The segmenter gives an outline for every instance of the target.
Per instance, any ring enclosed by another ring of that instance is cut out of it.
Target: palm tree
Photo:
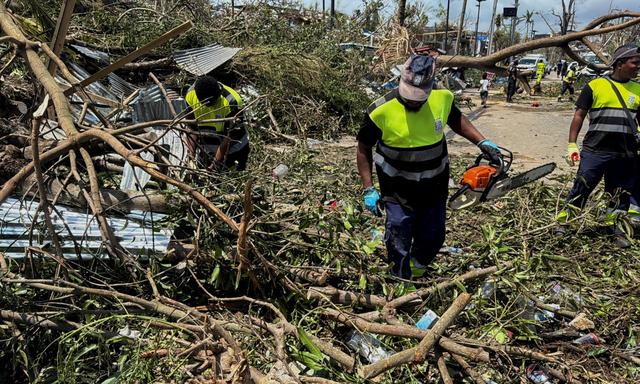
[[[526,25],[526,28],[525,41],[528,40],[529,34],[529,25],[532,24],[533,24],[533,20],[534,12],[532,11],[527,10],[524,16]]]

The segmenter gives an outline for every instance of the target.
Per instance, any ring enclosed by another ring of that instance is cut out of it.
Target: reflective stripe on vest
[[[418,111],[407,111],[397,98],[397,89],[376,101],[370,106],[368,111],[371,119],[382,132],[381,139],[378,143],[374,161],[381,171],[391,177],[401,177],[408,180],[415,181],[432,178],[443,172],[447,168],[448,160],[443,129],[448,119],[453,101],[453,94],[447,90],[432,90],[428,100]]]
[[[632,126],[616,94],[607,79],[599,78],[591,81],[588,85],[591,89],[593,94],[593,101],[589,113],[590,124],[589,125],[589,131],[611,132],[618,133],[633,134],[637,128],[636,123]],[[637,112],[640,107],[640,84],[633,81],[629,81],[625,83],[620,83],[613,80],[613,83],[619,91],[635,121]]]
[[[383,156],[378,153],[374,153],[373,159],[376,165],[387,175],[391,177],[401,177],[410,181],[419,181],[436,177],[444,171],[449,163],[448,156],[444,156],[437,168],[425,170],[421,172],[416,172],[400,170],[391,165]]]
[[[186,95],[185,100],[194,112],[195,119],[199,121],[198,127],[211,127],[215,132],[222,133],[224,130],[224,122],[200,122],[207,120],[224,118],[231,114],[236,109],[242,108],[242,100],[236,91],[229,87],[220,83],[222,87],[222,95],[213,105],[209,106],[202,104],[195,93],[195,89],[191,89]]]

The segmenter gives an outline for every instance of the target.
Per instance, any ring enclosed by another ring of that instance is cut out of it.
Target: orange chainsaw
[[[492,162],[483,154],[478,156],[473,166],[472,166],[465,171],[460,182],[461,186],[449,199],[449,207],[456,210],[470,207],[484,201],[495,199],[504,195],[509,191],[539,179],[551,173],[556,167],[556,163],[548,163],[519,174],[513,177],[508,176],[508,172],[511,166],[513,160],[513,156],[512,152],[504,148],[500,147],[502,155],[498,164]]]

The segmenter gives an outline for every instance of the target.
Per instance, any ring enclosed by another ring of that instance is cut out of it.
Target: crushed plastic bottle
[[[485,282],[481,288],[481,294],[483,298],[487,299],[493,297],[496,287],[495,281],[491,280],[490,280],[485,281]]]
[[[286,164],[280,164],[274,168],[272,172],[273,177],[277,179],[279,179],[283,178],[288,174],[289,168]]]
[[[566,301],[572,301],[579,305],[583,305],[584,301],[583,297],[579,294],[574,292],[570,289],[561,286],[560,282],[556,281],[551,281],[549,289],[551,293],[552,297],[553,297],[557,300]]]
[[[459,254],[463,253],[463,252],[462,248],[455,247],[451,246],[444,247],[444,253],[455,254]]]
[[[378,240],[383,240],[384,236],[384,232],[379,229],[374,227],[370,229],[371,240],[375,241]]]
[[[426,330],[433,326],[437,321],[440,317],[434,312],[430,309],[419,319],[420,320],[416,323],[416,327],[422,330]]]
[[[348,335],[349,339],[347,345],[362,356],[364,358],[371,363],[374,363],[391,356],[390,352],[386,350],[380,341],[372,335],[365,333],[361,333],[353,329]]]
[[[541,322],[545,322],[549,321],[554,318],[555,318],[555,313],[551,311],[547,310],[537,310],[534,314],[534,319]],[[555,309],[559,309],[561,305],[555,304],[549,304],[549,306]]]
[[[534,364],[527,367],[527,376],[533,383],[538,384],[552,384],[552,382],[546,374],[544,370],[539,368],[538,366]]]
[[[577,339],[573,340],[572,343],[577,344],[592,344],[597,345],[601,344],[601,341],[599,337],[593,333],[589,333],[587,334],[582,336]]]

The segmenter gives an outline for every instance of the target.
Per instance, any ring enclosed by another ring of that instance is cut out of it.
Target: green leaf
[[[310,352],[314,355],[319,356],[320,359],[322,359],[322,354],[320,350],[311,340],[308,335],[303,328],[299,327],[298,328],[298,333],[300,340]]]
[[[346,230],[351,230],[353,227],[351,223],[350,224],[349,220],[345,219],[343,220],[343,224]]]
[[[303,364],[309,368],[315,371],[321,371],[325,368],[324,367],[321,363],[322,361],[322,357],[318,358],[315,354],[309,352],[303,351],[305,352],[300,353],[300,359]]]
[[[209,281],[208,279],[209,284],[212,284],[217,281],[218,278],[220,273],[220,264],[216,264],[216,265],[210,276]]]
[[[360,276],[359,283],[359,287],[362,291],[363,290],[366,288],[367,282],[366,278],[364,274],[362,274]]]

